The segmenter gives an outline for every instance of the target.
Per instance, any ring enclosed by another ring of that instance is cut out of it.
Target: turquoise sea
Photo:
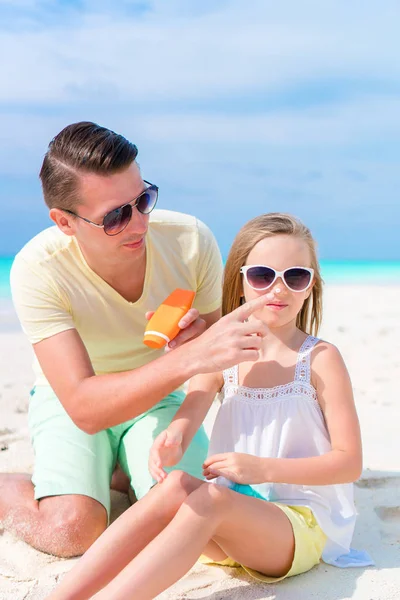
[[[4,299],[10,297],[9,274],[13,259],[12,257],[0,257],[0,298]]]
[[[323,278],[326,283],[345,284],[369,284],[373,283],[387,285],[400,284],[400,261],[380,261],[322,260],[321,267]],[[9,273],[13,259],[12,257],[0,257],[0,299],[5,300],[10,299]]]

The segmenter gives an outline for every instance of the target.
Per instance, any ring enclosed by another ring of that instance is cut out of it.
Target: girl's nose
[[[275,294],[279,294],[283,292],[284,290],[284,285],[280,277],[275,282],[274,286],[272,288]]]

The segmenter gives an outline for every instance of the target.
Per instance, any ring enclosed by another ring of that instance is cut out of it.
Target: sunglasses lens
[[[249,284],[253,289],[260,290],[268,288],[274,280],[275,276],[275,272],[271,269],[267,267],[261,266],[255,266],[247,269],[247,280]]]
[[[132,212],[132,208],[130,204],[128,204],[120,208],[115,209],[106,215],[103,222],[104,226],[104,232],[108,235],[115,235],[119,233],[126,227],[129,222],[131,218]]]
[[[103,224],[105,233],[110,236],[115,235],[123,231],[128,224],[132,216],[132,204],[127,204],[110,212],[104,218]],[[133,205],[141,214],[149,214],[155,207],[158,197],[158,188],[155,186],[151,186],[141,194]]]
[[[158,197],[158,189],[156,188],[150,187],[139,197],[136,203],[137,210],[143,214],[149,214],[154,208],[156,204]]]
[[[293,268],[286,271],[284,275],[285,283],[291,290],[296,291],[302,291],[306,289],[310,283],[311,279],[311,273],[305,269],[301,268]]]

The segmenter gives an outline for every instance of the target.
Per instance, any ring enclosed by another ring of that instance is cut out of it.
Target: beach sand
[[[362,478],[356,484],[356,499],[359,516],[352,547],[368,550],[376,562],[376,567],[342,570],[322,563],[310,572],[271,586],[253,582],[242,570],[196,565],[185,578],[157,598],[165,600],[190,599],[215,600],[273,600],[346,600],[388,600],[400,598],[400,436],[398,432],[400,425],[399,379],[400,373],[400,286],[375,287],[359,286],[327,286],[325,300],[325,314],[321,336],[338,346],[344,357],[352,378],[363,437],[364,467]],[[0,319],[0,470],[4,472],[32,472],[34,458],[30,443],[27,422],[27,409],[32,381],[31,360],[32,352],[22,333]],[[77,559],[61,560],[36,551],[0,528],[0,600],[43,600],[62,574],[71,568]],[[126,496],[112,491],[113,516],[117,515],[128,506]],[[212,413],[207,421],[208,428],[212,420]]]

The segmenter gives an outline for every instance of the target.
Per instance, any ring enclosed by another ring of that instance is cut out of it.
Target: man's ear
[[[75,235],[76,229],[75,217],[58,208],[52,208],[49,213],[50,218],[58,227],[64,234],[71,236]]]

